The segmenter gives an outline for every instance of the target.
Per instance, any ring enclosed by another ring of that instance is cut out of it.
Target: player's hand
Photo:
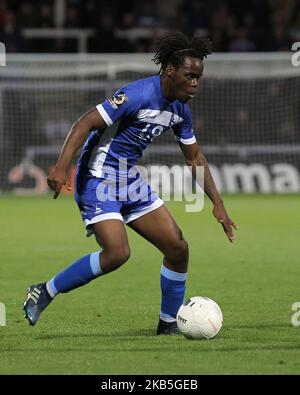
[[[55,192],[53,196],[55,200],[58,196],[60,192],[63,185],[66,185],[68,191],[71,191],[71,182],[67,171],[63,168],[59,167],[55,167],[51,170],[47,179],[47,183],[50,188]]]
[[[223,204],[224,203],[221,203],[214,205],[213,212],[213,214],[218,221],[222,226],[225,233],[231,243],[235,240],[234,239],[233,228],[238,229],[239,229],[237,225],[230,219],[227,213]]]

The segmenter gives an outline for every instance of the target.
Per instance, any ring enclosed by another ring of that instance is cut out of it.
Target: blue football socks
[[[180,273],[173,271],[162,265],[160,278],[162,297],[160,317],[163,321],[170,322],[175,322],[177,313],[184,300],[185,289],[185,285],[187,273]]]
[[[66,293],[74,289],[82,286],[86,284],[97,277],[103,275],[100,264],[101,256],[100,251],[84,256],[68,267],[63,271],[54,277],[46,283],[47,290],[52,297],[56,296],[59,293]]]

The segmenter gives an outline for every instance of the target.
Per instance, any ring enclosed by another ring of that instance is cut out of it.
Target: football
[[[213,339],[220,331],[223,324],[223,315],[218,303],[207,297],[196,296],[190,298],[179,308],[176,319],[177,319],[177,324],[180,331],[187,339]]]

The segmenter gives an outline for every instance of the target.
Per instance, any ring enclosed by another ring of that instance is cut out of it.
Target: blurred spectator
[[[16,16],[11,10],[6,10],[5,14],[3,14],[2,25],[0,28],[0,42],[3,42],[5,44],[7,52],[23,52],[24,48],[24,41],[17,27],[16,22]]]
[[[125,12],[121,17],[120,26],[121,30],[125,30],[132,29],[136,27],[136,20],[134,14],[131,12]]]
[[[117,38],[115,32],[115,25],[114,16],[108,13],[104,13],[100,15],[98,27],[95,34],[93,38],[89,40],[89,50],[92,52],[105,52],[109,53],[114,52],[124,52],[132,50],[130,43],[125,39]]]
[[[184,0],[179,8],[179,12],[184,12],[186,20],[186,24],[185,29],[186,33],[191,35],[197,29],[208,29],[210,26],[211,18],[212,16],[208,4],[209,2],[205,0]]]
[[[229,51],[232,52],[251,52],[256,50],[256,48],[255,44],[249,37],[248,31],[245,29],[242,28],[238,29],[235,35],[235,37],[229,44]]]
[[[97,13],[97,8],[95,2],[95,0],[86,0],[84,6],[81,6],[80,12],[81,18],[81,26],[85,28],[91,28],[96,27]]]
[[[292,18],[288,16],[287,11],[281,13],[279,10],[275,10],[271,16],[270,21],[270,25],[271,25],[270,29],[266,35],[265,40],[265,44],[264,49],[267,51],[289,51],[291,48],[292,42],[288,35],[287,28],[287,20]]]
[[[143,27],[150,27],[154,28],[159,26],[160,22],[159,18],[157,14],[157,9],[155,6],[154,2],[150,0],[145,0],[142,2],[140,2],[140,6],[137,18],[137,22],[138,26]]]
[[[21,4],[18,14],[18,18],[17,18],[19,27],[20,26],[22,26],[22,28],[29,28],[36,27],[37,25],[37,19],[34,8],[31,2],[30,1],[26,1]]]
[[[274,28],[267,40],[265,46],[265,50],[268,51],[290,51],[292,45],[292,41],[288,36],[283,27],[279,26],[275,28]]]
[[[53,11],[50,5],[46,3],[41,5],[39,9],[39,14],[37,19],[38,21],[38,27],[45,28],[49,28],[54,27],[53,15]]]
[[[7,1],[5,0],[0,0],[0,26],[3,26],[4,22],[5,24],[6,14],[8,11],[9,10]]]
[[[229,39],[232,34],[233,30],[234,22],[232,15],[231,16],[227,7],[224,3],[221,3],[214,12],[212,16],[211,23],[211,29],[209,35],[213,42],[215,52],[219,51],[224,52],[228,50]]]
[[[79,17],[77,9],[74,7],[68,7],[66,13],[65,21],[64,26],[66,28],[79,28],[80,24],[80,17]]]

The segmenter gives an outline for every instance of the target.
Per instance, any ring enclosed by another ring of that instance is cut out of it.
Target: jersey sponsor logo
[[[117,95],[110,98],[109,101],[111,105],[114,109],[116,109],[120,106],[125,102],[128,101],[128,98],[125,93],[122,92]]]
[[[174,125],[183,122],[183,118],[169,111],[165,111],[149,109],[140,109],[136,115],[136,118],[140,121],[147,123],[155,124],[164,126],[170,128]]]

